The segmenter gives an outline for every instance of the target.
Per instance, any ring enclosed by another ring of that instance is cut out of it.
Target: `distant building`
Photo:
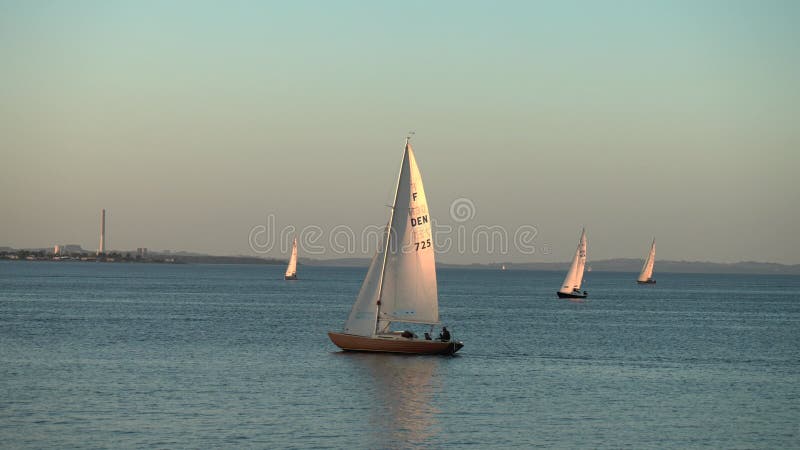
[[[76,244],[62,244],[60,245],[55,245],[53,248],[53,255],[66,255],[86,252],[80,245]]]
[[[137,248],[136,253],[137,257],[144,258],[146,258],[148,253],[148,249],[146,248]]]
[[[78,253],[82,253],[86,251],[79,245],[77,244],[65,244],[59,246],[60,248],[62,253],[67,254]]]

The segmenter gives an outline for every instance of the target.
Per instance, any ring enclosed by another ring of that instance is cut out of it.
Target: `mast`
[[[375,325],[375,333],[377,333],[380,319],[381,302],[383,290],[383,281],[385,274],[391,234],[391,226],[397,203],[397,199],[402,172],[405,161],[407,155],[410,136],[407,136],[405,142],[404,151],[400,169],[398,173],[396,187],[393,204],[390,208],[391,210],[389,220],[387,224],[387,232],[385,241],[384,252],[381,270],[379,281]]]

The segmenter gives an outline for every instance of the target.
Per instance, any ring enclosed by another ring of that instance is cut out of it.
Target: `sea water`
[[[325,332],[342,328],[366,269],[300,266],[298,281],[283,281],[283,266],[119,264],[67,262],[0,262],[0,446],[7,448],[488,448],[538,447],[645,448],[800,448],[800,277],[782,276],[656,274],[657,285],[637,286],[634,273],[587,273],[585,288],[591,293],[584,303],[555,298],[564,273],[439,269],[440,318],[466,346],[454,357],[343,353],[330,342]]]

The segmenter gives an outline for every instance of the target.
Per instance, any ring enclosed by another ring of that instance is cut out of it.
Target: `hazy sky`
[[[249,232],[273,213],[278,227],[318,225],[327,234],[338,224],[360,230],[386,222],[406,133],[415,129],[414,144],[434,219],[470,231],[481,224],[502,226],[511,236],[520,225],[536,226],[536,254],[447,251],[439,259],[450,262],[564,261],[574,252],[582,225],[587,227],[590,259],[644,256],[653,235],[658,239],[658,259],[800,263],[800,180],[800,2],[713,1],[629,2],[147,2],[81,1],[55,2],[1,1],[0,6],[0,246],[27,247],[75,243],[96,249],[100,208],[108,208],[111,248],[179,249],[220,254],[251,254]],[[474,219],[457,223],[450,218],[450,204],[461,197],[475,204]],[[268,255],[281,256],[277,246]]]

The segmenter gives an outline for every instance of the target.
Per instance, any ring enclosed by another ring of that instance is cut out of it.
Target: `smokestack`
[[[101,227],[100,240],[98,252],[98,255],[106,253],[105,252],[105,247],[104,243],[105,233],[105,209],[102,209],[101,222]]]

